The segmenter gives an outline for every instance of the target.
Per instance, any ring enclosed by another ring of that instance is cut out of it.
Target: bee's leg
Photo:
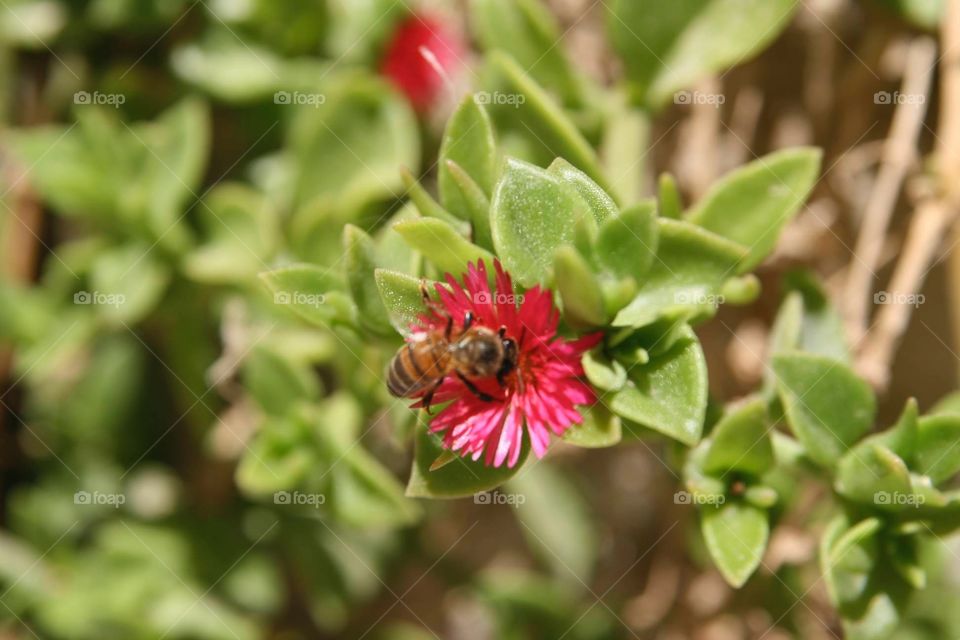
[[[419,285],[420,292],[424,303],[429,305],[432,302],[430,296],[428,288],[425,280],[421,278]]]
[[[482,401],[486,402],[490,402],[494,400],[493,397],[477,388],[475,384],[468,379],[468,378],[458,371],[455,373],[461,381],[462,381],[469,391]]]
[[[430,408],[433,396],[435,392],[443,382],[444,378],[442,376],[427,392],[424,396],[422,401],[423,407],[426,411],[428,415],[432,415]]]
[[[453,320],[452,316],[448,316],[447,321],[445,326],[444,335],[445,340],[449,342],[451,338],[453,325]]]

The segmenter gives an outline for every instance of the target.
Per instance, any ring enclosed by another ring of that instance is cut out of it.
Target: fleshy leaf
[[[960,421],[960,415],[948,414],[933,415],[919,418],[915,455],[915,470],[927,475],[936,484],[948,479],[960,471]]]
[[[273,294],[274,304],[287,307],[308,322],[321,326],[325,326],[333,322],[353,323],[356,317],[356,309],[350,297],[343,291],[344,285],[331,270],[309,264],[298,264],[259,274],[261,278]]]
[[[344,227],[345,268],[348,286],[358,311],[358,320],[362,326],[376,333],[387,335],[392,333],[389,317],[378,290],[374,274],[375,266],[373,241],[363,230],[349,224]]]
[[[616,215],[618,210],[615,201],[587,175],[562,158],[557,158],[546,170],[569,184],[581,196],[599,225],[611,215]]]
[[[678,341],[670,351],[642,366],[636,366],[628,372],[630,382],[623,389],[607,396],[607,404],[618,415],[653,429],[690,446],[695,445],[699,441],[702,431],[707,401],[707,373],[705,359],[700,345],[692,331],[688,329],[686,337]]]
[[[544,89],[535,82],[513,58],[501,51],[495,51],[487,57],[493,71],[505,80],[507,86],[518,97],[522,96],[522,102],[518,101],[515,117],[521,120],[521,127],[550,149],[553,157],[562,157],[584,172],[602,188],[609,193],[610,189],[593,148],[562,109]]]
[[[447,168],[455,189],[459,190],[462,201],[472,226],[471,228],[473,241],[482,247],[492,249],[493,245],[490,230],[490,201],[488,196],[476,182],[467,174],[465,170],[452,160],[447,160],[444,164]]]
[[[436,498],[460,498],[491,490],[499,486],[515,475],[522,466],[529,450],[526,438],[516,466],[487,467],[481,462],[458,456],[450,462],[435,470],[431,470],[431,466],[446,450],[442,447],[440,438],[428,432],[425,426],[418,425],[415,444],[414,461],[406,491],[407,497]]]
[[[765,511],[747,503],[737,502],[728,502],[718,507],[706,506],[701,509],[701,526],[706,544],[711,556],[726,581],[735,588],[742,586],[759,565],[766,547],[769,531],[768,515]]]
[[[676,181],[672,174],[668,173],[664,173],[660,175],[658,182],[658,194],[660,215],[666,218],[675,219],[681,219],[683,208],[681,199]]]
[[[92,264],[90,275],[91,290],[74,296],[74,303],[91,304],[107,321],[127,325],[138,322],[154,309],[163,295],[170,278],[170,269],[160,261],[154,246],[138,243],[115,246],[97,256]]]
[[[532,464],[507,483],[508,490],[517,498],[516,509],[523,533],[531,547],[553,571],[557,579],[575,588],[582,588],[589,583],[596,562],[597,534],[585,500],[566,474],[548,464]]]
[[[766,408],[762,400],[757,399],[750,402],[728,414],[717,423],[710,435],[710,444],[704,460],[703,467],[705,472],[712,475],[721,475],[731,472],[743,473],[759,477],[774,465],[774,453],[768,430],[766,415]]]
[[[463,219],[475,221],[471,207],[463,196],[461,188],[451,172],[448,162],[455,162],[482,190],[487,197],[491,196],[496,176],[496,146],[492,125],[485,108],[477,102],[476,96],[470,95],[464,99],[447,124],[441,145],[438,163],[438,186],[441,202],[446,209]]]
[[[627,373],[622,364],[616,360],[610,360],[596,349],[585,354],[582,359],[582,363],[586,377],[596,388],[608,391],[619,391],[627,382]]]
[[[582,99],[583,88],[579,78],[563,53],[563,48],[556,45],[563,37],[552,14],[537,0],[516,0],[506,3],[499,0],[471,0],[471,24],[485,51],[501,50],[508,52],[538,82],[558,94],[569,104],[578,104]]]
[[[843,363],[821,356],[799,353],[776,355],[773,360],[773,368],[777,377],[779,395],[792,431],[804,445],[810,457],[822,465],[831,465],[843,455],[872,425],[876,407],[876,402],[871,387]]]
[[[308,367],[292,362],[270,349],[258,344],[250,353],[243,365],[243,375],[244,387],[263,409],[271,415],[282,416],[288,411],[289,407],[300,401],[316,400],[320,392],[317,380]]]
[[[682,308],[714,310],[719,300],[717,296],[724,281],[735,274],[746,249],[723,238],[687,222],[659,219],[659,241],[657,253],[638,294],[631,303],[621,310],[611,323],[615,326],[641,326],[652,322],[672,309]]]
[[[742,271],[750,270],[758,264],[773,250],[782,229],[804,203],[817,179],[819,172],[821,153],[818,149],[800,148],[777,152],[753,161],[718,180],[688,214],[689,220],[748,248],[749,252],[741,267]]]
[[[375,274],[375,279],[381,298],[389,316],[390,322],[397,331],[402,334],[408,333],[411,325],[425,312],[421,284],[427,287],[427,291],[432,293],[435,289],[434,283],[429,281],[386,269],[376,269]]]
[[[798,350],[828,356],[849,364],[849,355],[843,322],[815,275],[808,271],[795,271],[787,274],[785,285],[802,296],[802,319]]]
[[[911,482],[908,468],[904,461],[888,448],[876,443],[864,442],[854,447],[842,457],[838,465],[836,487],[838,493],[852,500],[865,504],[870,504],[885,510],[900,510],[913,506],[907,498],[912,495]]]
[[[659,238],[655,204],[651,202],[644,202],[628,208],[602,222],[599,229],[596,244],[597,257],[601,264],[618,276],[635,278],[637,282],[641,282],[655,259]]]
[[[586,448],[600,448],[613,446],[622,440],[622,424],[619,416],[612,413],[607,407],[600,403],[596,403],[590,407],[582,410],[584,421],[579,425],[575,425],[565,432],[563,438],[567,443]]]
[[[562,302],[564,317],[572,326],[580,328],[600,326],[606,323],[606,318],[600,286],[585,259],[572,246],[562,246],[557,250],[554,261],[554,270],[556,286]]]
[[[873,571],[879,553],[877,535],[881,522],[876,518],[868,518],[849,528],[846,521],[842,516],[834,520],[829,526],[822,539],[820,557],[821,567],[832,601],[840,606],[855,601],[864,595],[870,576]]]
[[[468,263],[484,260],[487,265],[493,265],[494,257],[488,251],[468,241],[450,225],[436,218],[422,218],[395,223],[394,228],[411,246],[422,254],[443,272],[458,276],[466,271]]]
[[[401,177],[411,201],[415,204],[421,215],[425,217],[438,219],[450,225],[461,235],[466,236],[469,229],[464,221],[448,211],[432,197],[408,170],[401,168]]]
[[[715,72],[745,61],[772,41],[789,22],[799,3],[794,0],[674,0],[668,4],[647,0],[617,0],[608,6],[609,16],[608,21],[614,46],[626,65],[628,74],[644,102],[657,106],[667,101],[672,94]]]
[[[528,286],[545,281],[548,271],[552,266],[556,249],[573,241],[575,224],[580,217],[589,215],[582,199],[566,182],[538,167],[515,159],[509,159],[494,193],[491,208],[491,229],[494,245],[505,267],[519,283]]]

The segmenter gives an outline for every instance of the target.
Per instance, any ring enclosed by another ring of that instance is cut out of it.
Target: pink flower
[[[537,286],[521,294],[515,293],[509,274],[495,261],[496,289],[491,291],[485,265],[481,260],[478,265],[469,265],[462,285],[447,273],[446,280],[450,288],[437,284],[436,289],[439,300],[412,330],[418,332],[444,330],[450,317],[453,323],[452,337],[455,341],[470,313],[473,327],[484,327],[493,332],[503,331],[502,337],[516,344],[516,366],[499,380],[494,376],[481,379],[468,379],[474,390],[457,375],[447,375],[430,402],[441,403],[452,401],[432,420],[430,431],[443,434],[444,446],[476,461],[483,455],[484,464],[499,467],[505,462],[511,467],[518,462],[525,430],[534,454],[539,458],[547,451],[551,433],[561,437],[573,425],[582,423],[582,417],[575,406],[592,404],[597,398],[589,385],[582,380],[581,355],[600,341],[602,334],[597,333],[569,341],[556,336],[559,314],[552,304],[552,293]],[[422,398],[414,407],[423,407]]]
[[[436,105],[444,89],[444,79],[435,65],[439,65],[443,72],[455,77],[465,54],[465,47],[460,36],[444,21],[429,15],[412,15],[399,24],[387,46],[381,65],[381,72],[400,90],[405,94],[417,111],[424,113]],[[433,60],[428,60],[423,51],[432,55]]]

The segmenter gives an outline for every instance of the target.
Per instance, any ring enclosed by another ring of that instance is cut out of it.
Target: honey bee
[[[396,397],[413,397],[426,390],[423,400],[423,407],[429,410],[433,394],[447,376],[456,375],[471,393],[484,402],[493,401],[493,397],[478,388],[472,380],[495,377],[502,388],[505,383],[505,377],[517,367],[518,343],[505,335],[506,330],[503,326],[496,332],[486,327],[474,326],[474,315],[467,311],[459,330],[454,332],[454,319],[448,315],[446,325],[442,331],[435,329],[414,334],[395,354],[388,368],[387,386],[390,393]],[[425,288],[421,290],[428,305],[433,305]]]

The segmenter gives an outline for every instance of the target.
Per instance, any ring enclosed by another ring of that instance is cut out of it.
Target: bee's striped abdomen
[[[434,349],[429,341],[408,343],[405,348],[401,348],[394,357],[389,367],[387,385],[391,394],[398,397],[408,397],[413,395],[436,382],[444,373],[442,364],[438,359]]]

